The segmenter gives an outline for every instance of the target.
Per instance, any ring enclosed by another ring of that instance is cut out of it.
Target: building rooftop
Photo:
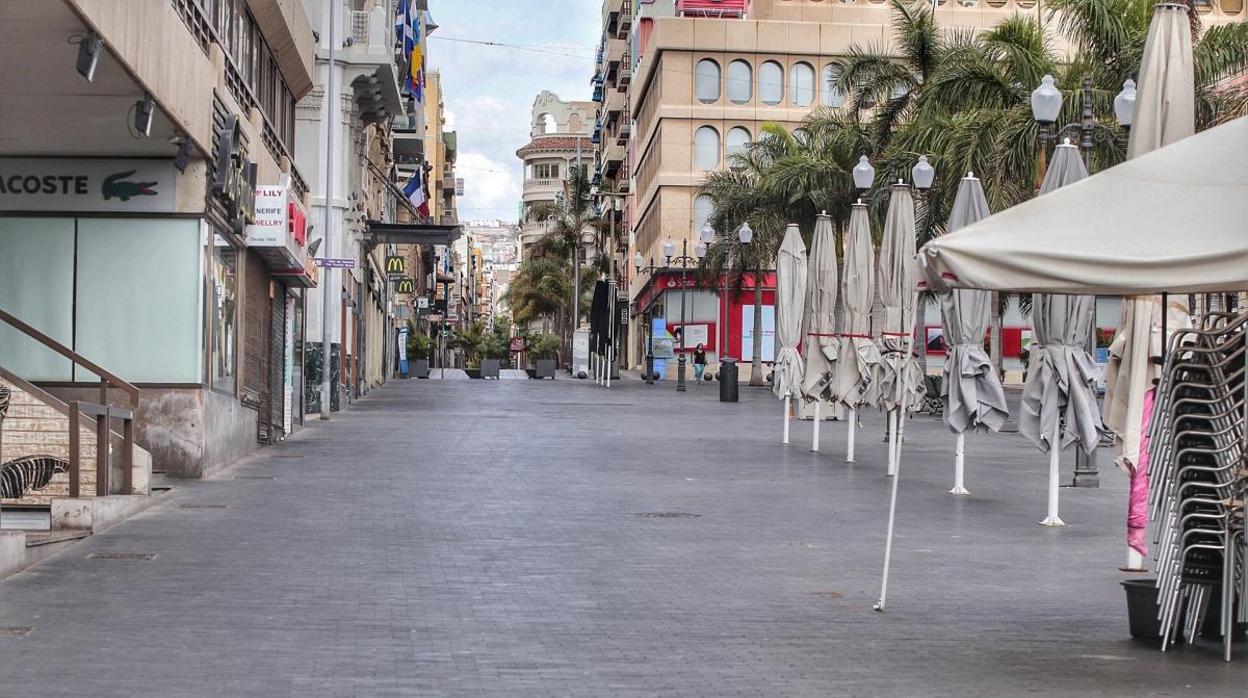
[[[592,153],[594,147],[589,136],[561,135],[554,134],[535,137],[526,145],[517,151],[517,157],[523,157],[532,153],[548,151],[562,151],[575,150],[579,141],[582,148],[588,153]]]

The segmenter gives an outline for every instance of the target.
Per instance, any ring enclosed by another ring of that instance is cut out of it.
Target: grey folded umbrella
[[[834,397],[848,409],[855,409],[862,405],[875,406],[878,402],[879,352],[870,335],[871,330],[870,313],[874,300],[875,286],[874,282],[875,256],[866,206],[860,202],[853,205],[845,241],[843,315],[839,357],[835,364]]]
[[[1001,382],[983,346],[983,339],[990,323],[991,295],[989,291],[959,289],[940,294],[944,335],[947,347],[941,391],[944,404],[943,419],[954,433],[961,434],[969,430],[984,430],[999,431],[1008,416],[1008,407]],[[981,182],[971,174],[961,180],[948,223],[947,232],[953,232],[964,226],[987,217],[990,213]]]
[[[776,356],[774,367],[773,390],[778,398],[801,396],[802,372],[802,358],[798,352],[806,293],[807,261],[806,248],[797,226],[791,223],[787,228],[777,255],[776,268],[776,329],[775,334]]]
[[[838,259],[835,237],[830,217],[822,213],[817,219],[808,260],[807,299],[805,312],[803,344],[804,372],[802,382],[802,393],[808,402],[825,401],[832,399],[832,380],[834,376],[834,365],[839,353],[839,342],[835,334],[835,309],[838,292]]]
[[[921,406],[925,390],[922,371],[913,352],[919,274],[915,256],[916,252],[914,204],[909,185],[898,184],[892,187],[879,260],[879,286],[880,300],[885,312],[884,325],[880,334],[881,371],[880,399],[882,407],[887,410],[899,409],[909,412]]]
[[[1077,441],[1085,452],[1091,452],[1099,439],[1101,419],[1095,393],[1096,367],[1086,348],[1095,307],[1094,297],[1034,294],[1032,306],[1033,336],[1019,425],[1020,432],[1032,440],[1045,453],[1053,446],[1051,441],[1061,419],[1060,447],[1064,448]],[[1088,174],[1077,148],[1065,142],[1057,147],[1040,191],[1041,196],[1065,185],[1086,178]]]

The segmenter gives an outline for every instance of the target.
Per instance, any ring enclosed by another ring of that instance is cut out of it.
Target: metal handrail
[[[52,339],[38,330],[5,311],[0,309],[0,319],[16,329],[101,378],[101,382],[120,389],[127,393],[131,400],[131,406],[137,409],[140,391],[137,387],[122,379],[93,362]]]

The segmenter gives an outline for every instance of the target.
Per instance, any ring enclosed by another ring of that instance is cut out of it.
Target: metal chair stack
[[[1173,335],[1156,394],[1150,431],[1150,501],[1157,554],[1158,598],[1163,652],[1182,635],[1191,644],[1204,624],[1214,594],[1220,602],[1218,624],[1224,644],[1224,658],[1229,662],[1235,623],[1248,623],[1248,577],[1245,573],[1244,502],[1248,484],[1248,455],[1245,448],[1245,422],[1248,417],[1248,382],[1244,381],[1248,351],[1248,316],[1219,313],[1206,316],[1199,328]]]

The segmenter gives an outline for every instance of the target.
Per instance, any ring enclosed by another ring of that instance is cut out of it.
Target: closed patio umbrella
[[[1032,304],[1033,339],[1019,420],[1019,431],[1050,456],[1048,511],[1041,524],[1051,526],[1064,526],[1058,512],[1060,451],[1077,442],[1087,454],[1094,449],[1099,438],[1100,413],[1095,394],[1096,367],[1086,349],[1095,309],[1095,298],[1089,295],[1062,295],[1034,294]],[[1067,141],[1057,147],[1039,193],[1041,197],[1059,188],[1085,179],[1088,174],[1078,149]]]
[[[812,451],[819,451],[819,435],[825,407],[832,398],[832,382],[834,375],[834,365],[839,353],[839,341],[835,334],[835,309],[838,291],[838,259],[835,237],[830,217],[824,212],[817,219],[808,260],[807,301],[805,310],[803,347],[804,369],[802,392],[807,402],[814,403]]]
[[[777,255],[776,266],[776,288],[775,331],[776,355],[773,371],[773,392],[784,401],[784,426],[783,443],[789,443],[790,407],[792,398],[801,396],[803,364],[798,348],[801,337],[802,320],[806,295],[807,271],[807,251],[797,225],[791,223],[787,228]]]
[[[990,321],[991,291],[957,289],[939,293],[945,339],[947,346],[942,382],[943,420],[957,436],[955,456],[955,484],[950,493],[960,495],[969,494],[964,485],[965,431],[1000,430],[1008,415],[1008,407],[1000,380],[982,344]],[[949,233],[989,216],[988,205],[981,182],[971,173],[960,181],[946,229]]]
[[[878,403],[879,364],[880,358],[878,349],[870,336],[871,328],[870,314],[874,299],[875,251],[872,242],[867,207],[860,201],[853,205],[844,244],[845,255],[844,266],[843,317],[839,357],[835,363],[834,398],[849,412],[846,462],[854,462],[854,446],[858,407],[864,405],[872,406]]]
[[[890,413],[890,444],[888,474],[895,474],[899,457],[897,432],[903,429],[905,416],[920,405],[925,392],[922,370],[913,353],[913,336],[915,325],[919,275],[915,259],[915,227],[914,204],[909,185],[898,183],[892,187],[879,259],[879,285],[880,301],[884,308],[884,323],[880,336],[881,370],[880,405]]]
[[[1144,496],[1130,498],[1129,514],[1138,520],[1147,519],[1147,475],[1140,467],[1146,393],[1161,374],[1161,366],[1149,359],[1161,356],[1164,342],[1162,327],[1171,332],[1191,327],[1188,309],[1177,298],[1164,300],[1159,296],[1136,296],[1123,301],[1116,337],[1109,348],[1104,405],[1104,422],[1115,435],[1115,460],[1132,478],[1132,492],[1140,491]],[[1133,158],[1195,134],[1195,93],[1191,30],[1187,6],[1160,4],[1154,8],[1139,75],[1140,83],[1135,100],[1127,156]],[[1142,569],[1147,550],[1141,535],[1128,542],[1127,569]],[[1170,314],[1163,322],[1163,312]]]

